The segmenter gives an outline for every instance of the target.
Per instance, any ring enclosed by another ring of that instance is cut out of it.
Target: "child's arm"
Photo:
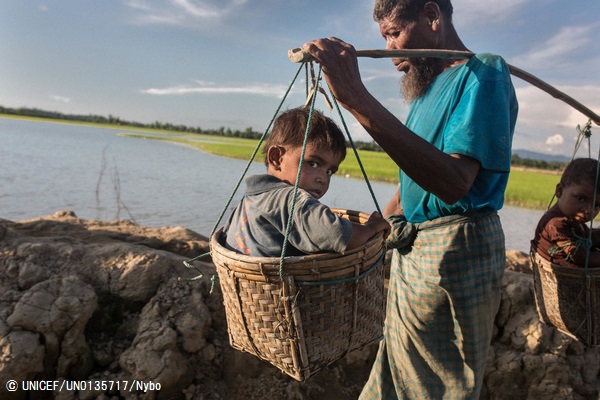
[[[348,251],[360,247],[374,236],[382,232],[383,232],[385,237],[390,230],[390,226],[386,219],[382,218],[378,212],[373,212],[365,224],[352,223],[352,235],[346,247],[346,251]]]
[[[559,242],[558,245],[563,246],[563,250],[570,258],[574,264],[581,267],[585,267],[586,263],[587,253],[585,246],[580,246],[579,248],[571,243]],[[592,250],[589,252],[588,267],[593,268],[600,267],[600,252]]]

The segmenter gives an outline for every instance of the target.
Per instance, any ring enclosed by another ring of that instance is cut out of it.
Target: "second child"
[[[597,178],[598,161],[590,158],[580,158],[570,162],[565,169],[555,191],[557,202],[546,212],[537,225],[534,238],[531,243],[533,250],[546,260],[559,265],[568,266],[585,266],[587,261],[589,267],[600,267],[600,230],[593,229],[591,237],[591,250],[588,257],[588,250],[586,244],[590,237],[590,231],[587,223],[597,216],[600,209],[600,187]]]

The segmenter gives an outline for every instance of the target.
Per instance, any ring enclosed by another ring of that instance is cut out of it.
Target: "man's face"
[[[431,30],[431,26],[424,17],[414,21],[408,21],[400,18],[392,19],[384,19],[379,22],[380,32],[383,37],[386,41],[386,49],[432,49],[437,48],[437,44]],[[397,70],[405,73],[402,79],[402,92],[405,100],[409,103],[424,94],[431,83],[443,70],[444,66],[441,60],[437,58],[393,58],[393,62]]]

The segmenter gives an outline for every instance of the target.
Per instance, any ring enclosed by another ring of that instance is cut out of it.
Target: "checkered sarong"
[[[389,287],[384,334],[370,377],[359,399],[478,399],[482,384],[495,315],[500,301],[502,278],[505,266],[504,234],[496,212],[469,216],[450,216],[410,226],[412,239],[400,249],[394,251]]]

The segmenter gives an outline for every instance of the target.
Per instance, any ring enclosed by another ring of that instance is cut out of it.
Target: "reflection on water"
[[[0,159],[3,165],[0,169],[0,219],[19,220],[41,217],[64,209],[73,210],[80,218],[105,220],[132,219],[138,224],[152,226],[183,226],[206,235],[210,233],[246,165],[245,161],[212,156],[191,148],[161,141],[117,136],[118,130],[0,118]],[[364,181],[334,176],[328,193],[322,198],[322,202],[330,206],[371,212],[377,209]],[[529,243],[541,212],[506,206],[500,213],[507,240],[507,248],[528,251]],[[378,203],[382,209],[397,189],[395,185],[376,182],[371,183]],[[265,167],[260,163],[254,163],[247,174],[262,173]],[[234,198],[231,207],[236,205],[244,189],[243,183]]]

